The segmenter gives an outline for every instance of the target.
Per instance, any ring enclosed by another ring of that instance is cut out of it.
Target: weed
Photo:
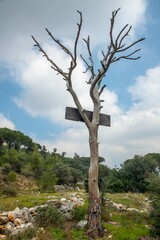
[[[46,206],[42,208],[38,208],[36,218],[35,216],[35,221],[37,225],[38,226],[40,227],[55,226],[61,225],[64,221],[64,217],[63,216],[58,210],[55,206],[51,205],[47,205],[49,206]]]
[[[36,239],[39,240],[53,240],[53,235],[49,232],[51,231],[41,228],[39,229],[38,230],[36,235]],[[29,238],[28,240],[30,240]]]
[[[17,177],[15,172],[11,171],[12,172],[9,172],[8,176],[8,180],[11,182],[15,182],[16,181],[16,177]]]
[[[17,234],[13,236],[8,236],[8,238],[6,239],[11,240],[31,240],[34,236],[35,238],[36,233],[36,229],[34,228],[29,228],[25,230],[24,231]]]
[[[16,197],[17,193],[15,189],[10,187],[5,187],[4,189],[3,187],[2,194],[3,195],[7,197]]]
[[[68,237],[69,240],[72,239],[75,240],[87,240],[88,238],[84,232],[84,230],[80,230],[75,229],[71,230],[70,235],[70,239]]]
[[[67,239],[65,233],[63,229],[57,227],[51,230],[50,229],[50,233],[52,234],[54,240],[66,240]]]
[[[71,213],[72,214],[72,218],[77,221],[84,220],[86,216],[88,211],[88,207],[87,204],[82,205],[84,206],[78,206],[73,209]]]

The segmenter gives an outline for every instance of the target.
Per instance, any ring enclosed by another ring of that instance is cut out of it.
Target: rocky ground
[[[68,199],[64,198],[62,198],[59,200],[54,197],[55,196],[50,196],[49,200],[44,205],[32,207],[33,208],[28,208],[24,207],[23,209],[19,209],[18,207],[13,211],[4,212],[0,213],[0,239],[6,239],[6,235],[16,236],[18,233],[23,231],[29,228],[33,228],[34,226],[34,219],[37,213],[37,209],[40,207],[41,208],[48,206],[50,204],[56,206],[60,212],[64,214],[64,216],[68,219],[70,219],[72,209],[77,206],[82,206],[84,203],[84,199],[82,198],[77,194],[72,193],[70,197]],[[82,228],[87,223],[86,220],[85,220],[78,223],[77,227]]]

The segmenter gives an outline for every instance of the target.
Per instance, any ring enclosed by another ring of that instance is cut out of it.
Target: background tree
[[[152,207],[151,210],[149,218],[151,227],[150,230],[150,235],[154,236],[152,237],[158,237],[155,239],[159,239],[160,235],[160,175],[152,174],[148,180],[149,180],[149,185],[148,190],[150,191],[151,207]]]
[[[100,113],[102,106],[101,94],[106,86],[103,82],[103,80],[111,64],[116,62],[122,59],[131,60],[136,60],[140,57],[135,57],[134,54],[141,50],[138,49],[128,52],[133,46],[140,42],[144,40],[144,37],[130,44],[126,45],[124,41],[129,34],[131,27],[128,26],[128,24],[123,27],[115,38],[113,33],[114,27],[115,18],[119,10],[112,12],[109,36],[110,36],[110,42],[106,51],[102,51],[102,58],[100,62],[101,66],[96,72],[95,68],[94,61],[91,49],[90,38],[84,39],[89,57],[89,61],[81,55],[82,60],[86,66],[86,72],[89,71],[90,73],[90,77],[87,82],[90,86],[90,90],[89,92],[93,105],[93,113],[91,121],[87,115],[76,93],[72,83],[72,74],[77,65],[77,48],[81,30],[82,26],[82,13],[78,11],[80,18],[78,25],[78,31],[75,40],[74,44],[73,53],[57,39],[53,36],[51,32],[46,28],[47,33],[51,38],[70,58],[70,64],[67,72],[62,69],[50,58],[46,52],[41,46],[37,40],[32,36],[36,46],[46,59],[50,62],[52,69],[62,76],[66,83],[67,90],[69,91],[80,114],[88,130],[89,134],[90,162],[88,183],[89,189],[89,201],[88,224],[88,234],[90,238],[94,238],[98,236],[103,236],[104,232],[101,225],[101,201],[99,191],[98,181],[99,159],[98,136],[98,132],[100,121]]]
[[[125,191],[138,192],[144,192],[147,190],[148,184],[147,178],[148,178],[150,174],[155,173],[157,173],[158,165],[156,161],[151,155],[147,155],[143,156],[135,155],[133,159],[129,159],[125,161],[122,165],[122,167],[119,171],[119,179],[121,179],[123,180],[124,188]]]
[[[2,147],[5,142],[6,145],[9,149],[22,150],[22,149],[28,152],[31,152],[36,144],[34,143],[33,142],[31,138],[25,135],[21,132],[19,131],[13,130],[6,128],[0,128],[0,147]]]

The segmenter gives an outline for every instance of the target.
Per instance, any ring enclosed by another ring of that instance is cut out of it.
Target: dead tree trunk
[[[90,156],[90,162],[88,182],[89,192],[89,200],[88,219],[88,233],[89,237],[94,238],[99,236],[102,235],[101,216],[101,202],[99,190],[98,181],[99,160],[98,140],[98,126],[96,125],[89,129],[89,136]]]
[[[126,25],[122,28],[118,35],[114,38],[113,33],[115,18],[119,10],[112,12],[109,36],[110,36],[110,42],[106,52],[102,51],[102,58],[100,62],[101,66],[95,73],[94,61],[90,47],[90,38],[83,39],[86,44],[87,50],[89,57],[89,61],[87,60],[81,55],[82,60],[86,66],[86,71],[84,72],[90,71],[90,77],[87,83],[90,85],[90,91],[89,93],[93,103],[93,114],[92,119],[89,119],[82,106],[72,84],[72,74],[77,65],[77,47],[80,34],[82,26],[82,13],[78,11],[80,18],[80,22],[76,25],[78,25],[78,30],[74,45],[73,53],[67,48],[46,29],[47,33],[51,38],[71,59],[70,64],[67,72],[62,70],[52,59],[50,59],[46,52],[41,46],[37,40],[32,36],[36,46],[43,55],[50,63],[53,70],[60,74],[66,82],[66,86],[72,97],[79,112],[89,131],[90,162],[89,175],[89,201],[88,224],[88,234],[90,238],[94,238],[103,236],[104,232],[101,225],[101,203],[98,184],[99,155],[98,146],[98,130],[100,123],[100,111],[102,107],[100,102],[104,102],[100,98],[103,91],[107,84],[102,84],[105,76],[111,64],[118,61],[122,59],[132,60],[136,60],[141,58],[132,56],[140,50],[140,49],[133,50],[132,52],[126,52],[138,43],[144,40],[144,37],[126,46],[124,43],[124,41],[129,35],[131,28]]]

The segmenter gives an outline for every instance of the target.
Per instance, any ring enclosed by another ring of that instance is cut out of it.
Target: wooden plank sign
[[[66,106],[65,119],[76,121],[79,121],[84,122],[77,108],[67,107]],[[102,114],[100,114],[100,125],[106,126],[110,126],[111,125],[110,120],[110,115]],[[85,110],[86,114],[90,121],[92,121],[92,117],[93,113],[94,112]]]

